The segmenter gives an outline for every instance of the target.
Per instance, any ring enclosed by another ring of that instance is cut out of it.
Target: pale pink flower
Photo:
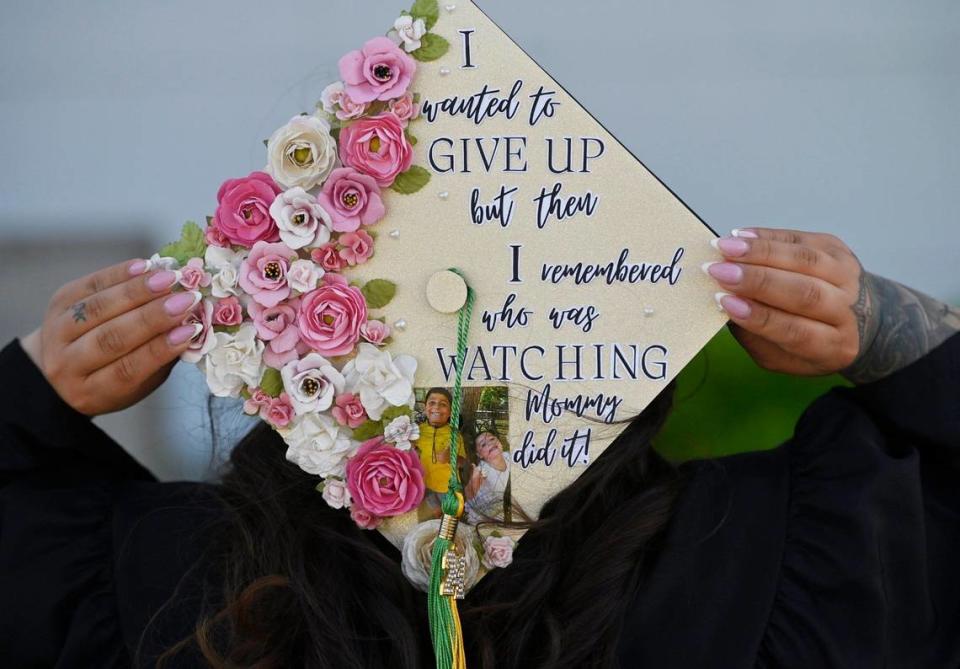
[[[380,189],[373,177],[361,173],[350,167],[342,167],[334,170],[327,179],[320,194],[317,198],[318,203],[328,212],[332,221],[332,230],[340,232],[349,232],[357,230],[361,225],[368,226],[376,223],[383,218],[385,211]]]
[[[290,423],[294,416],[294,409],[287,393],[281,393],[278,398],[271,398],[267,405],[261,408],[260,413],[261,418],[278,428],[284,428]]]
[[[282,190],[266,172],[252,172],[248,177],[227,180],[221,186],[217,194],[218,205],[211,224],[231,243],[249,248],[259,241],[274,242],[279,240],[279,231],[268,209]]]
[[[383,345],[385,341],[391,334],[391,328],[381,321],[375,320],[368,320],[360,329],[361,337],[372,344],[379,346]]]
[[[342,393],[336,396],[334,405],[331,412],[335,420],[341,425],[354,429],[363,424],[367,419],[367,415],[358,395],[353,393]]]
[[[359,289],[349,285],[343,277],[337,274],[327,273],[320,287],[302,296],[298,314],[298,326],[302,340],[322,355],[336,356],[350,354],[359,338],[360,327],[367,321],[367,311],[365,299]]]
[[[405,93],[417,69],[416,61],[386,37],[377,37],[366,42],[362,49],[347,53],[339,60],[339,69],[346,93],[355,103],[366,103],[376,100],[384,101],[401,96]]]
[[[216,325],[229,326],[233,326],[241,324],[243,320],[243,307],[239,300],[236,296],[231,296],[218,300],[215,305],[213,315],[213,323]]]
[[[186,313],[181,322],[182,325],[200,324],[202,328],[190,341],[187,349],[180,355],[180,359],[189,363],[198,363],[216,344],[215,334],[212,321],[213,309],[213,303],[209,300],[203,299]]]
[[[366,262],[373,254],[373,239],[368,233],[362,230],[342,234],[338,240],[341,247],[339,254],[351,267]]]
[[[345,93],[343,82],[334,82],[325,88],[321,95],[321,101],[324,111],[330,114],[334,114],[339,120],[350,120],[361,117],[366,110],[368,105],[364,103],[357,103]]]
[[[344,482],[338,479],[331,478],[327,478],[324,483],[322,495],[323,498],[331,508],[338,509],[350,506],[350,496],[348,491]]]
[[[267,406],[272,398],[257,386],[249,390],[251,397],[245,400],[243,407],[243,411],[247,414],[256,414],[260,412],[261,408]]]
[[[499,537],[489,536],[483,540],[484,554],[481,559],[483,563],[488,569],[508,567],[512,562],[514,549],[516,543],[512,538],[504,536]]]
[[[408,91],[402,97],[389,101],[388,110],[397,116],[402,122],[407,123],[417,117],[420,111],[419,104],[414,102],[412,93]]]
[[[256,302],[251,301],[248,306],[248,311],[252,319],[259,338],[267,343],[264,353],[264,361],[269,367],[280,368],[290,360],[298,357],[296,347],[301,342],[297,322],[297,311],[299,304],[299,300],[295,298],[271,307],[265,307]]]
[[[292,262],[298,259],[297,253],[282,243],[269,243],[260,241],[255,243],[248,256],[242,261],[239,272],[239,285],[258,303],[267,307],[271,307],[288,298],[291,290],[287,282],[287,272]]]
[[[185,290],[195,291],[202,287],[206,287],[210,285],[212,278],[210,274],[204,270],[204,258],[195,257],[189,259],[185,265],[180,269],[181,273],[181,277],[179,283]]]
[[[344,164],[374,178],[380,187],[388,187],[392,185],[399,174],[409,169],[413,159],[413,150],[404,133],[405,124],[392,112],[385,112],[370,118],[363,118],[341,129],[339,151],[341,160]]]
[[[339,255],[336,244],[329,243],[312,250],[311,255],[312,260],[319,265],[324,270],[328,272],[337,272],[345,267],[346,263]]]
[[[362,529],[376,529],[382,522],[382,518],[370,513],[370,512],[356,506],[351,507],[351,519]]]

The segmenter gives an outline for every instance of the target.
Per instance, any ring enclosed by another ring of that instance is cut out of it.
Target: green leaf
[[[192,257],[203,257],[207,246],[203,230],[193,221],[187,221],[182,228],[180,239],[161,248],[159,252],[161,256],[175,257],[182,266]]]
[[[356,428],[353,429],[353,439],[360,441],[364,441],[383,434],[383,424],[379,421],[368,420]]]
[[[438,0],[416,0],[411,8],[410,13],[415,19],[423,19],[428,30],[432,28],[436,23],[439,17],[439,5]]]
[[[428,62],[437,60],[443,56],[449,51],[450,45],[448,41],[441,36],[434,33],[426,33],[421,38],[421,47],[415,50],[410,54],[416,59],[423,62]]]
[[[280,396],[283,389],[283,381],[279,370],[268,367],[264,373],[260,381],[260,389],[268,395],[275,398]]]
[[[412,416],[412,411],[407,405],[396,407],[392,406],[383,411],[381,419],[384,425],[389,424],[391,421],[400,416]]]
[[[406,171],[399,174],[391,187],[393,191],[403,194],[411,194],[420,190],[428,184],[431,177],[429,172],[425,168],[415,165]]]
[[[322,481],[315,486],[315,491],[319,493],[323,493],[325,486],[325,481]]]
[[[387,305],[394,298],[396,291],[396,284],[390,281],[382,279],[373,279],[360,288],[369,308],[378,309]]]
[[[414,146],[418,143],[418,139],[413,134],[408,131],[410,130],[405,130],[404,133],[406,137],[408,142],[413,146]]]

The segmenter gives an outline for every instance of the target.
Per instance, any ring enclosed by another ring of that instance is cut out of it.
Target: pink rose
[[[351,510],[351,519],[362,529],[375,529],[381,524],[382,519],[361,508],[354,506]]]
[[[377,346],[383,345],[384,341],[391,335],[391,328],[383,322],[376,320],[368,320],[360,329],[360,334],[363,339]]]
[[[229,297],[218,300],[214,308],[213,317],[213,323],[216,325],[229,326],[240,325],[243,320],[243,308],[239,300],[236,296],[229,296]]]
[[[334,419],[341,425],[354,429],[358,427],[367,420],[367,415],[358,395],[353,393],[342,393],[335,398],[335,403],[331,410]]]
[[[269,175],[263,172],[252,172],[248,177],[226,180],[221,186],[217,194],[218,204],[212,223],[229,242],[249,248],[257,241],[272,242],[279,240],[279,231],[269,212],[270,205],[282,190]]]
[[[297,253],[282,243],[270,243],[257,241],[248,256],[242,261],[239,272],[239,285],[258,303],[267,307],[272,307],[289,297],[291,290],[287,282],[287,272],[291,264],[298,259]]]
[[[331,215],[333,231],[348,232],[357,230],[361,225],[368,226],[377,222],[385,215],[385,208],[381,196],[379,187],[374,179],[349,167],[334,169],[324,185],[322,193],[317,197],[317,202]]]
[[[366,42],[362,49],[350,52],[342,57],[339,62],[340,75],[344,82],[346,94],[356,103],[366,103],[376,100],[384,101],[402,96],[406,91],[416,71],[416,61],[402,50],[391,40],[385,37],[377,37]]]
[[[320,266],[324,270],[330,272],[336,272],[346,267],[346,262],[340,257],[335,243],[329,243],[311,250],[311,259]]]
[[[200,324],[202,328],[190,341],[188,348],[180,355],[180,359],[186,362],[193,363],[199,362],[216,344],[215,334],[212,325],[213,303],[208,300],[202,300],[184,315],[180,325]]]
[[[374,117],[361,119],[343,128],[340,135],[340,158],[344,165],[351,167],[374,178],[379,186],[388,187],[392,185],[397,175],[409,169],[412,163],[413,151],[404,133],[404,125],[397,116],[389,112],[385,112]]]
[[[373,239],[368,233],[362,230],[342,234],[339,238],[338,241],[342,247],[339,252],[340,256],[351,266],[364,263],[373,255]]]
[[[260,412],[260,416],[269,423],[279,428],[284,428],[290,423],[294,416],[294,409],[287,394],[282,392],[279,398],[271,398],[267,405],[261,408]]]
[[[341,275],[327,274],[324,278],[324,283],[318,288],[302,296],[298,314],[298,326],[302,340],[312,348],[323,355],[332,356],[344,355],[350,353],[359,339],[359,328],[367,321],[367,312],[365,300],[359,289],[349,285]]]
[[[423,470],[417,453],[412,450],[400,450],[385,442],[382,437],[376,437],[362,443],[354,456],[347,460],[345,481],[356,508],[360,508],[378,517],[390,517],[400,515],[416,508],[422,500],[425,492]]]
[[[503,568],[509,566],[512,562],[515,543],[512,538],[504,536],[499,537],[489,536],[483,541],[484,553],[482,557],[482,562],[488,569],[497,568]]]
[[[265,363],[271,367],[280,368],[290,360],[298,357],[296,348],[300,341],[299,331],[297,325],[297,309],[300,301],[296,298],[270,307],[265,307],[255,302],[249,302],[248,311],[253,321],[258,337],[267,343],[263,357]]]
[[[180,269],[181,273],[181,277],[179,284],[186,290],[194,291],[199,289],[199,287],[206,287],[210,285],[212,279],[211,275],[204,270],[204,259],[197,257],[189,259],[186,264]]]
[[[221,230],[211,223],[206,229],[205,234],[205,239],[208,245],[222,247],[230,247],[230,242]]]
[[[412,93],[408,92],[401,97],[395,100],[391,100],[388,106],[388,110],[396,115],[402,122],[406,123],[415,118],[419,113],[419,105],[414,102]]]
[[[243,409],[244,413],[249,414],[258,414],[262,408],[269,405],[269,401],[273,399],[258,387],[250,389],[251,397],[244,402]]]

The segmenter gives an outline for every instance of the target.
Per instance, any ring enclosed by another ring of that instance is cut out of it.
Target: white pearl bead
[[[445,10],[452,13],[456,9],[456,5],[454,4],[448,4],[446,5],[445,6]]]
[[[441,76],[445,76],[449,75],[451,71],[450,68],[446,67],[441,67],[439,71],[439,72]]]
[[[447,200],[449,197],[449,192],[447,191],[443,191],[439,193],[438,192],[438,197],[442,200]]]
[[[400,235],[400,230],[396,229],[390,231],[389,236],[394,239],[399,239]]]
[[[646,306],[643,310],[643,313],[645,317],[649,317],[653,315],[654,313],[654,308],[650,306]]]
[[[393,323],[394,328],[400,331],[405,330],[407,326],[407,322],[403,319],[399,319]]]

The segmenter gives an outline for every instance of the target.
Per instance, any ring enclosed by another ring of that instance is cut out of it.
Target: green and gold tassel
[[[465,596],[465,556],[458,553],[455,544],[456,530],[463,511],[464,501],[457,463],[458,454],[457,436],[459,432],[462,400],[462,373],[465,362],[469,326],[474,300],[473,290],[468,285],[466,301],[459,311],[455,383],[452,394],[450,459],[451,471],[448,489],[441,501],[442,517],[439,533],[433,547],[428,596],[428,613],[437,669],[465,669],[466,665],[462,632],[456,602]],[[459,270],[451,268],[451,271],[463,276]]]

